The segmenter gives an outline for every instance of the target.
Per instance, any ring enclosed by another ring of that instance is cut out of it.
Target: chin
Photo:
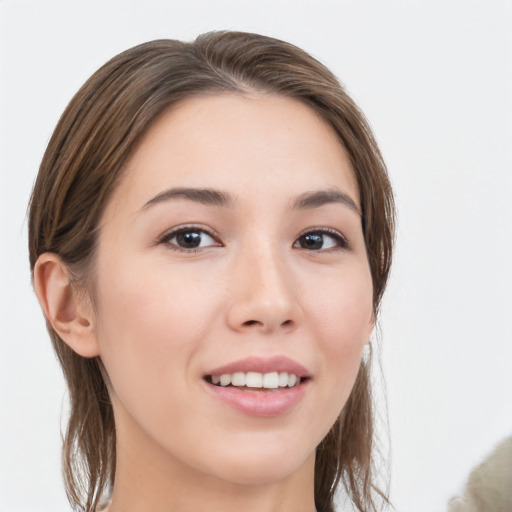
[[[305,446],[296,436],[293,444],[289,442],[291,438],[283,439],[279,437],[276,439],[247,439],[242,446],[238,443],[232,443],[227,450],[215,456],[215,466],[213,470],[220,478],[237,484],[248,485],[263,485],[284,480],[297,472],[314,470],[316,445]]]
[[[285,480],[295,474],[301,471],[307,471],[306,467],[311,459],[311,467],[314,468],[314,456],[308,457],[304,460],[283,459],[283,458],[269,460],[262,457],[252,460],[239,460],[228,462],[222,467],[217,466],[216,471],[217,477],[223,480],[231,482],[238,485],[267,485]]]

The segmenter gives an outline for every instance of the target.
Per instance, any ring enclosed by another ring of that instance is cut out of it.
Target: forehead
[[[296,100],[275,95],[261,94],[241,95],[194,96],[170,107],[150,127],[125,165],[120,185],[114,194],[114,202],[125,202],[129,199],[141,206],[153,196],[172,186],[215,188],[226,189],[235,196],[250,194],[262,198],[271,198],[295,195],[314,189],[339,188],[350,195],[359,206],[358,186],[347,153],[333,129],[323,118],[309,107]]]

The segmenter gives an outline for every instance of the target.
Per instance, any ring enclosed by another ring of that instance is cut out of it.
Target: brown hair
[[[169,40],[159,40],[139,45],[118,55],[101,67],[81,88],[65,110],[47,147],[32,194],[29,216],[29,247],[31,269],[42,252],[52,252],[60,255],[78,284],[86,284],[97,237],[99,219],[122,171],[123,165],[143,133],[168,106],[193,95],[261,91],[293,98],[306,104],[330,123],[349,155],[358,182],[365,240],[373,282],[373,305],[377,312],[390,270],[394,233],[394,203],[385,165],[366,119],[331,72],[308,54],[292,45],[269,37],[240,32],[215,32],[201,35],[192,43]],[[100,359],[82,357],[69,348],[48,324],[49,332],[69,388],[70,416],[63,446],[64,473],[68,497],[75,510],[94,511],[113,485],[115,472],[116,442],[113,412]],[[318,511],[333,511],[335,489],[342,482],[353,504],[361,511],[377,510],[377,495],[388,501],[373,482],[373,411],[368,360],[363,362],[348,401],[335,424],[317,450],[315,474],[315,500]]]

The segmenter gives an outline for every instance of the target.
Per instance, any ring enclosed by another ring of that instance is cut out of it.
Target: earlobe
[[[99,355],[99,348],[95,334],[94,327],[92,309],[77,293],[71,284],[71,275],[66,265],[58,255],[53,253],[44,253],[38,259],[34,268],[34,289],[46,318],[56,332],[65,343],[77,353],[84,357],[93,357]]]

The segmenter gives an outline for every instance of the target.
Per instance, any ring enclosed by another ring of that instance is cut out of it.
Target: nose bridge
[[[260,241],[253,239],[253,243],[245,245],[237,255],[235,267],[233,287],[234,293],[230,315],[230,322],[235,329],[257,329],[266,332],[281,328],[291,329],[298,324],[300,316],[300,310],[295,287],[295,280],[284,249],[277,243],[273,243],[268,240]]]

